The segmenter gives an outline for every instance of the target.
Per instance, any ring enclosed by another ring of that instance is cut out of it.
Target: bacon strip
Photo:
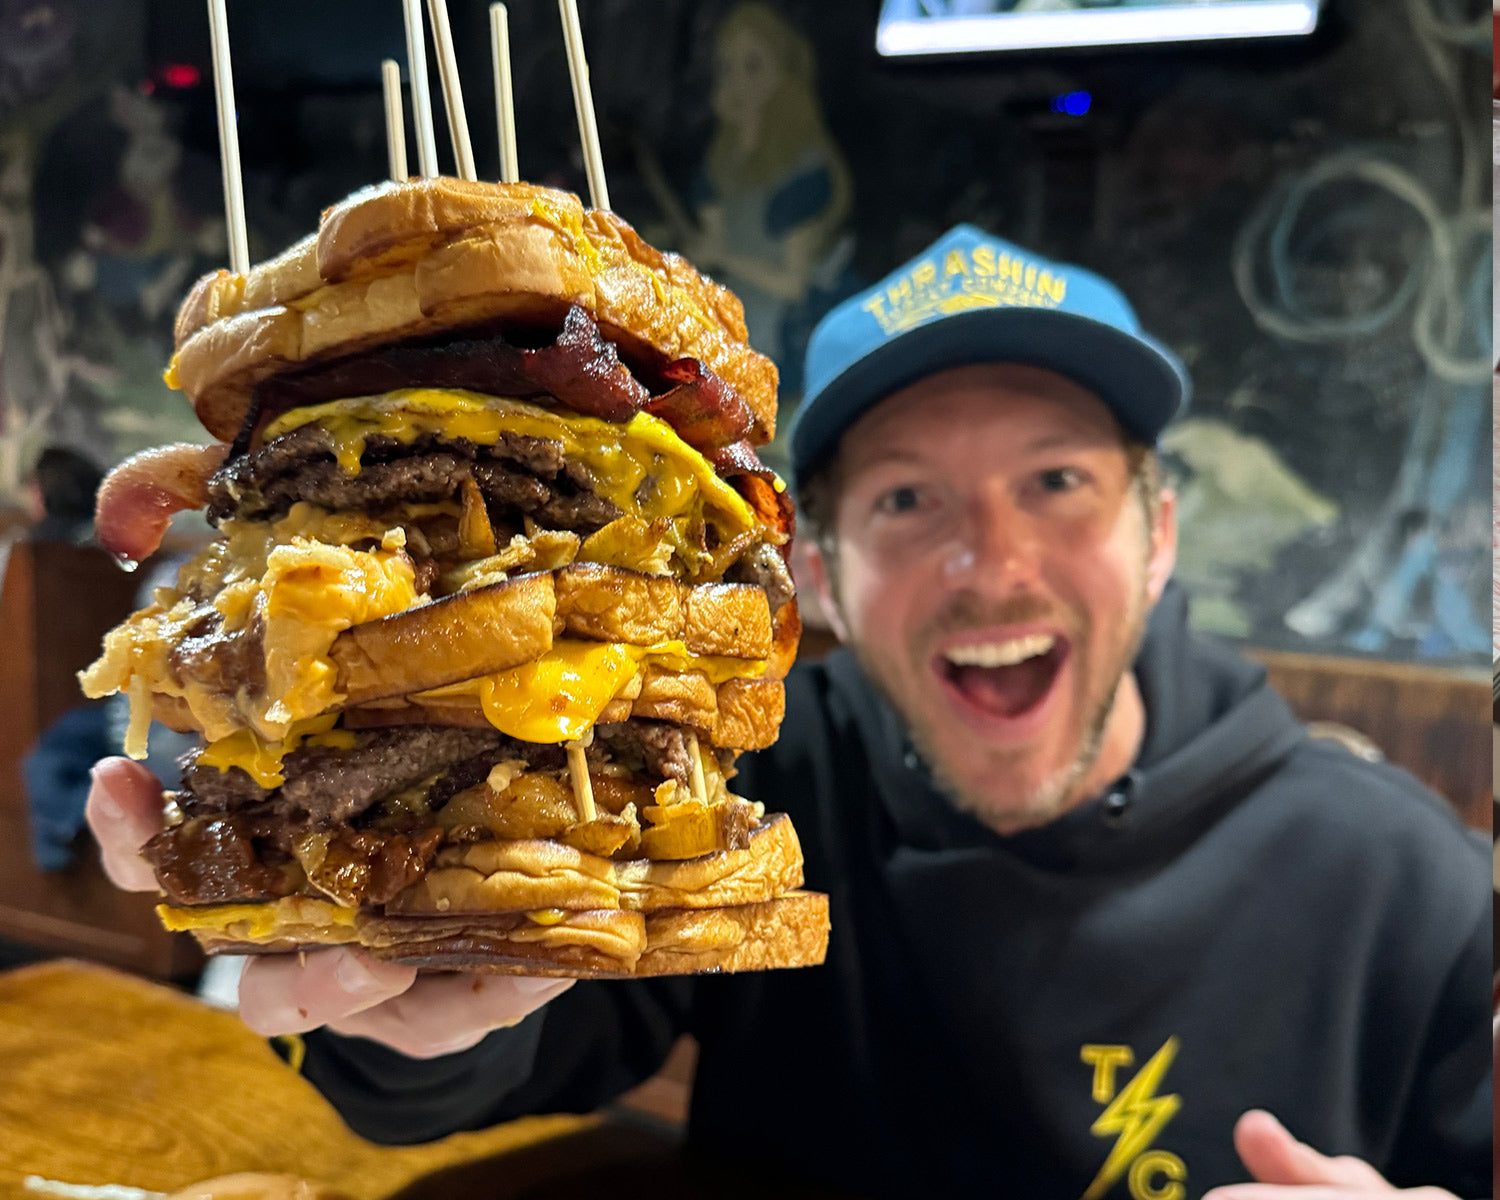
[[[620,358],[617,347],[604,336],[588,312],[576,304],[569,309],[556,339],[537,348],[525,348],[496,333],[470,331],[467,335],[388,345],[278,374],[256,387],[253,422],[258,428],[292,408],[418,386],[457,388],[524,399],[546,396],[573,412],[621,423],[643,410],[668,422],[688,443],[702,452],[747,438],[754,425],[753,413],[731,385],[693,358],[668,363],[652,383],[671,385],[657,398]]]
[[[696,359],[687,358],[672,362],[662,370],[663,375],[677,385],[662,395],[652,399],[645,406],[647,412],[664,420],[690,445],[703,452],[741,441],[747,437],[754,425],[754,417],[749,408],[734,389]]]
[[[650,392],[620,360],[615,346],[603,338],[589,314],[579,306],[571,307],[555,340],[537,349],[525,349],[495,334],[393,344],[279,374],[261,383],[256,390],[257,419],[262,425],[287,410],[350,397],[373,395],[414,386],[458,388],[519,398],[549,395],[572,411],[613,421],[626,421],[649,402]]]
[[[131,457],[112,470],[103,481],[96,499],[95,536],[99,545],[126,564],[138,563],[157,549],[174,513],[206,506],[208,480],[226,458],[227,444],[199,445],[181,443],[149,449]]]
[[[592,318],[582,307],[571,306],[555,344],[535,350],[511,351],[521,358],[520,369],[536,386],[576,412],[612,421],[626,421],[649,402],[650,392],[620,360],[615,345],[604,338]]]
[[[760,460],[755,450],[746,439],[707,451],[705,455],[718,474],[733,486],[749,503],[763,523],[784,536],[783,555],[789,560],[790,540],[795,531],[795,509],[789,492],[776,474]]]

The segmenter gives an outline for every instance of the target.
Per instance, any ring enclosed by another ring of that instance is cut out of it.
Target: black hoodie
[[[1184,597],[1172,588],[1154,613],[1136,670],[1149,716],[1137,766],[1104,795],[1038,830],[1002,838],[953,808],[935,789],[895,717],[845,652],[792,674],[781,741],[745,764],[735,790],[792,814],[805,851],[807,885],[831,894],[832,939],[824,968],[727,977],[578,985],[514,1029],[499,1031],[470,1052],[418,1063],[368,1042],[313,1034],[304,1070],[361,1134],[382,1141],[419,1141],[528,1112],[592,1109],[653,1072],[680,1031],[701,1043],[689,1130],[694,1150],[863,1194],[1179,1199],[1246,1176],[1230,1143],[1234,1119],[1248,1107],[1267,1107],[1314,1147],[1368,1159],[1398,1185],[1441,1184],[1463,1195],[1487,1193],[1491,1150],[1489,885],[1484,854],[1440,801],[1404,773],[1307,737],[1256,666],[1188,634]]]

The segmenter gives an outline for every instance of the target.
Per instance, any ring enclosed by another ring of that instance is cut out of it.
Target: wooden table
[[[331,1183],[357,1200],[422,1195],[422,1180],[440,1171],[487,1162],[492,1180],[508,1180],[507,1188],[478,1194],[520,1195],[512,1189],[545,1177],[554,1156],[541,1148],[570,1142],[602,1123],[600,1117],[556,1116],[529,1118],[479,1133],[458,1134],[427,1146],[377,1148],[348,1131],[332,1108],[235,1016],[209,1008],[183,993],[99,966],[60,961],[0,973],[0,1197],[35,1197],[21,1186],[28,1174],[72,1184],[117,1184],[167,1192],[205,1178],[241,1171],[282,1172]],[[510,1172],[496,1166],[496,1158],[529,1149],[531,1153]]]
[[[843,1196],[778,1180],[773,1189],[742,1176],[745,1164],[688,1163],[680,1154],[680,1131],[642,1103],[589,1116],[537,1116],[419,1146],[380,1148],[353,1135],[321,1096],[232,1015],[208,1007],[180,991],[97,965],[59,960],[0,973],[0,1199],[36,1200],[22,1183],[29,1174],[69,1184],[114,1184],[165,1192],[208,1178],[239,1172],[285,1173],[332,1185],[356,1200],[591,1200],[597,1197],[648,1195],[654,1200],[751,1200],[771,1193],[783,1200],[848,1200]]]

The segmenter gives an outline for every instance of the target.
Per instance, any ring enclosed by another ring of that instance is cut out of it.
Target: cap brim
[[[1174,356],[1153,340],[1077,314],[1049,310],[1006,307],[956,314],[909,330],[857,361],[799,409],[791,433],[791,456],[794,481],[806,478],[836,447],[843,433],[869,408],[897,390],[944,369],[987,362],[1012,362],[1049,368],[1090,388],[1106,403],[1129,436],[1153,445],[1165,425],[1187,404],[1189,379]]]

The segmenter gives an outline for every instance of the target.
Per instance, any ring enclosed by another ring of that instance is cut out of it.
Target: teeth
[[[973,666],[990,668],[1015,665],[1048,652],[1055,645],[1056,637],[1048,634],[1035,634],[1000,642],[968,644],[952,648],[945,653],[947,660],[955,666]]]

